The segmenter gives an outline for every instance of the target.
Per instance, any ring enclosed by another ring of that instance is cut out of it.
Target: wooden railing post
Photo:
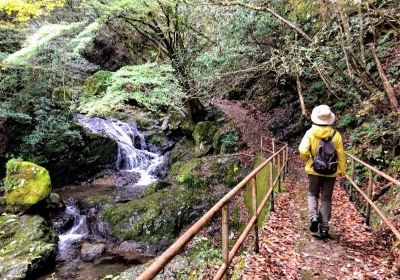
[[[262,159],[263,156],[263,137],[261,137],[261,144],[260,155]]]
[[[286,179],[287,174],[288,170],[289,161],[288,160],[288,156],[289,150],[288,145],[285,150],[285,165],[284,178]]]
[[[275,138],[272,138],[272,154],[275,154]],[[274,166],[275,164],[275,157],[273,157],[272,162]]]
[[[371,169],[368,169],[368,174],[369,178],[368,183],[368,194],[367,194],[369,199],[372,199],[372,182],[373,178],[372,171]],[[370,223],[371,206],[367,201],[366,204],[366,223],[369,227]]]
[[[351,160],[351,171],[350,178],[354,181],[355,165],[354,159],[352,157]],[[350,185],[349,193],[350,197],[350,201],[353,201],[353,188],[351,184]]]
[[[228,279],[229,259],[229,236],[228,215],[228,203],[226,203],[222,208],[221,210],[222,214],[222,256],[223,262],[227,267],[226,271],[223,276],[223,279],[226,280]]]
[[[273,171],[273,165],[272,160],[269,165],[270,166],[269,173],[269,185],[272,190],[271,193],[271,202],[270,210],[274,212],[275,211],[274,202],[274,194]]]
[[[279,152],[278,156],[277,165],[278,175],[279,173],[278,178],[278,192],[281,192],[281,156]]]
[[[257,194],[256,183],[256,179],[254,176],[251,181],[252,189],[252,205],[253,215],[257,217],[256,218],[254,226],[255,236],[255,240],[254,249],[255,253],[258,253],[259,251],[259,233],[258,224],[257,205]]]

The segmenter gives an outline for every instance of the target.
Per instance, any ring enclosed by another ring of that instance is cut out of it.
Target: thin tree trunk
[[[299,75],[296,75],[296,84],[299,97],[299,99],[301,107],[302,116],[306,116],[307,115],[307,111],[305,105],[304,99],[302,91],[301,81],[300,80]]]
[[[358,8],[359,18],[359,38],[360,52],[361,62],[364,67],[366,66],[365,52],[364,41],[364,24],[363,5],[363,1],[360,1]]]
[[[394,89],[387,78],[384,72],[383,68],[379,59],[376,53],[375,47],[373,44],[369,44],[372,54],[376,63],[377,68],[381,79],[383,83],[384,87],[389,99],[391,105],[395,112],[399,110],[399,106],[398,101],[395,94]]]

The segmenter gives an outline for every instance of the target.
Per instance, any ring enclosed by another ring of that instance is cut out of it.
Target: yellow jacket
[[[338,169],[336,173],[332,175],[322,175],[314,171],[312,167],[312,158],[310,152],[311,149],[313,155],[315,155],[317,151],[318,146],[321,139],[326,139],[333,135],[334,129],[330,126],[324,126],[312,125],[312,127],[307,131],[302,140],[299,147],[299,150],[301,158],[306,161],[305,172],[308,174],[329,177],[335,177],[339,174],[344,174],[346,170],[346,162],[344,150],[342,137],[337,130],[335,134],[331,141],[334,143],[335,148],[337,152],[338,164]]]

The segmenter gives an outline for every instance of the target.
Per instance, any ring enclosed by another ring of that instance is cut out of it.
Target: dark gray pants
[[[327,177],[312,175],[308,175],[309,179],[308,207],[309,209],[309,218],[310,220],[315,217],[319,217],[321,223],[320,228],[329,229],[329,221],[331,217],[332,200],[332,196],[336,177]],[[321,201],[319,209],[318,207],[318,200],[321,195]]]

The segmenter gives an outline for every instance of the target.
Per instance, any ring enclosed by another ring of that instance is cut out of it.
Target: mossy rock
[[[185,138],[181,139],[178,143],[176,143],[169,156],[169,164],[172,165],[176,163],[181,161],[185,161],[193,159],[194,155],[194,149],[195,145],[193,141],[185,137]]]
[[[240,172],[241,168],[241,161],[236,157],[222,156],[208,156],[201,158],[197,158],[187,162],[177,163],[171,167],[174,170],[178,170],[176,180],[179,184],[187,188],[203,188],[212,185],[224,185],[229,187],[238,182],[241,176]]]
[[[216,153],[220,154],[224,154],[236,152],[239,150],[240,140],[240,136],[239,132],[235,129],[234,128],[228,129],[222,128],[224,129],[219,129],[215,134],[213,138],[213,148]]]
[[[151,243],[152,244],[162,244],[167,245],[172,241],[184,226],[200,215],[195,206],[201,202],[201,195],[199,191],[175,186],[152,194],[136,200],[123,204],[114,205],[102,211],[102,216],[110,225],[114,235],[124,240],[133,240]]]
[[[44,219],[39,216],[20,216],[3,214],[0,218],[0,279],[26,279],[31,277],[31,275],[43,269],[49,263],[53,261],[56,253],[56,234],[46,223]]]
[[[150,136],[146,138],[146,141],[151,144],[162,149],[164,151],[170,149],[173,144],[166,136],[164,133],[157,132],[150,135]]]
[[[7,162],[7,170],[6,177],[4,180],[4,184],[6,192],[6,201],[8,206],[26,209],[49,196],[51,192],[51,183],[48,171],[44,168],[33,163],[14,159],[12,159]]]
[[[167,181],[160,180],[152,184],[146,188],[143,194],[143,196],[147,196],[153,194],[170,186],[171,186],[171,183]]]
[[[201,169],[203,163],[201,159],[193,159],[193,160],[183,163],[179,166],[179,170],[176,177],[176,181],[181,185],[187,188],[201,188],[207,185],[207,180],[206,182],[205,177],[202,176]],[[174,166],[173,165],[172,170],[173,170],[178,167]]]
[[[194,124],[190,117],[190,116],[185,115],[183,112],[179,112],[175,110],[170,110],[168,113],[168,120],[167,118],[165,129],[168,128],[172,134],[183,136],[181,135],[190,136],[192,133],[194,128]]]
[[[204,121],[206,122],[201,122],[197,123],[195,127],[192,135],[195,141],[195,155],[196,157],[200,157],[208,154],[212,151],[213,145],[213,140],[214,136],[217,131],[217,127],[216,123],[208,121]]]
[[[103,70],[97,72],[88,78],[85,82],[84,86],[84,90],[87,96],[95,96],[100,94],[106,91],[108,84],[109,81],[113,74],[112,72],[108,71],[103,71]]]

